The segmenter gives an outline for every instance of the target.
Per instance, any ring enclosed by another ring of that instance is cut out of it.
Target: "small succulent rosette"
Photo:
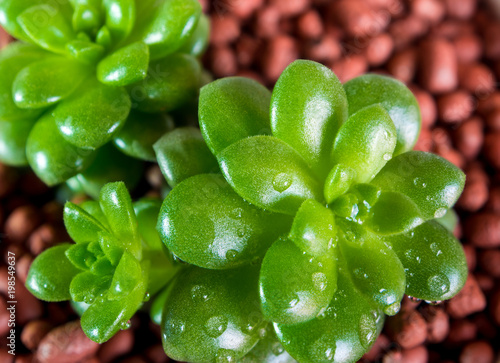
[[[11,44],[0,52],[0,162],[20,166],[29,164],[38,176],[48,185],[58,184],[85,172],[97,158],[96,164],[102,163],[102,159],[111,158],[106,151],[94,152],[110,141],[126,155],[143,160],[155,161],[155,155],[151,145],[161,136],[172,128],[172,119],[163,113],[185,108],[195,102],[201,82],[201,67],[198,58],[205,50],[208,40],[209,25],[197,0],[35,0],[5,0],[0,3],[0,25],[19,41]],[[93,171],[72,181],[72,185],[79,184],[85,188],[98,180]],[[122,155],[123,164],[130,162],[133,171],[134,161]],[[120,180],[119,174],[113,180]]]
[[[69,202],[64,207],[64,222],[67,230],[75,244],[65,243],[54,246],[41,253],[34,261],[29,270],[26,285],[30,292],[39,299],[47,301],[58,301],[71,300],[80,310],[82,327],[86,335],[94,341],[101,343],[107,341],[118,331],[130,327],[129,320],[149,297],[159,291],[176,274],[178,267],[174,266],[166,253],[155,228],[156,220],[161,204],[159,200],[143,199],[133,203],[123,182],[107,183],[103,188],[98,201],[86,201],[79,205]]]
[[[437,222],[455,203],[463,188],[465,176],[459,169],[439,156],[412,150],[420,131],[420,112],[413,94],[400,82],[381,75],[367,75],[356,78],[343,85],[329,69],[315,62],[300,60],[293,63],[283,72],[272,93],[255,81],[238,77],[218,80],[201,89],[199,114],[201,133],[220,167],[221,173],[195,175],[180,182],[165,199],[158,219],[158,230],[164,243],[175,256],[192,265],[179,275],[169,292],[162,296],[164,302],[162,326],[164,350],[173,359],[191,362],[224,362],[242,359],[256,348],[269,363],[293,361],[292,357],[300,362],[354,362],[368,350],[380,333],[385,315],[397,314],[404,294],[431,301],[448,299],[457,293],[465,282],[467,271],[463,250],[450,231]]]

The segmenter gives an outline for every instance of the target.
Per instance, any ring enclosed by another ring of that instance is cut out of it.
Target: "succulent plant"
[[[173,121],[163,113],[179,109],[196,100],[201,80],[201,67],[197,57],[203,53],[208,41],[208,20],[201,12],[201,7],[197,0],[56,0],[5,0],[0,3],[0,25],[19,41],[11,44],[0,52],[0,160],[5,163],[19,166],[28,164],[45,183],[52,185],[63,182],[85,171],[96,157],[96,150],[111,141],[128,156],[151,161],[156,160],[152,145],[162,134],[171,129]],[[79,182],[89,177],[79,177]]]
[[[69,300],[79,304],[82,310],[81,325],[86,335],[94,341],[101,343],[107,341],[118,331],[129,327],[129,320],[149,297],[159,291],[174,276],[178,269],[164,252],[164,248],[155,229],[156,218],[161,204],[159,200],[143,199],[133,203],[123,182],[108,183],[103,187],[98,201],[90,200],[78,205],[67,201],[64,210],[64,221],[67,231],[75,243],[63,243],[47,249],[36,258],[30,268],[26,285],[33,295],[42,300],[49,301],[60,301]]]
[[[354,362],[368,350],[380,332],[385,316],[397,314],[404,294],[427,300],[444,300],[456,295],[465,282],[467,271],[464,254],[460,244],[447,229],[437,222],[455,203],[463,188],[465,176],[457,167],[436,155],[412,150],[420,129],[420,113],[414,96],[402,83],[384,76],[371,74],[356,78],[343,85],[329,69],[315,62],[299,60],[293,63],[283,72],[272,93],[255,81],[237,77],[218,80],[201,89],[199,114],[201,133],[221,169],[180,179],[162,204],[157,228],[165,245],[176,257],[187,264],[161,297],[163,344],[166,353],[173,359],[191,362],[225,362],[242,360],[256,348],[267,361],[331,362]],[[166,176],[171,167],[162,163]]]

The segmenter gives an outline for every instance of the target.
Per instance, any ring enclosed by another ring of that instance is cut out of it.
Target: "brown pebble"
[[[427,332],[427,328],[425,320],[419,312],[415,310],[411,311],[403,311],[387,320],[386,326],[390,335],[394,341],[404,348],[407,349],[413,348],[421,344],[426,340]]]
[[[33,257],[29,254],[25,254],[17,260],[16,267],[16,274],[20,281],[24,284],[25,284],[29,269],[33,261]]]
[[[7,45],[12,41],[12,37],[1,27],[0,28],[0,49],[4,48]]]
[[[458,19],[463,20],[467,20],[471,18],[474,14],[476,9],[477,4],[477,0],[462,0],[458,1],[454,0],[445,0],[444,2],[446,6],[446,12],[449,17]]]
[[[442,148],[436,147],[435,152],[436,153],[456,166],[461,169],[463,169],[465,165],[465,160],[460,152],[452,148]]]
[[[279,35],[269,41],[267,48],[263,58],[262,70],[267,79],[271,82],[275,82],[279,77],[285,68],[298,57],[298,49],[295,40],[291,37],[284,35]]]
[[[23,325],[30,321],[38,319],[42,316],[44,311],[43,309],[44,307],[41,301],[36,298],[28,291],[24,285],[17,283],[16,286],[16,300],[23,303],[17,304],[16,315],[17,322],[21,325]]]
[[[461,63],[469,63],[478,61],[481,57],[483,52],[483,46],[480,38],[475,34],[463,34],[453,39],[453,43],[455,47],[458,60]]]
[[[429,305],[420,311],[427,323],[427,341],[434,344],[439,343],[445,340],[448,334],[449,330],[449,320],[448,316],[442,307],[432,306]]]
[[[493,363],[494,355],[493,349],[489,343],[484,341],[477,341],[469,343],[465,346],[460,354],[459,363]]]
[[[266,83],[265,82],[265,81],[259,73],[249,70],[242,70],[237,73],[236,76],[249,78],[254,80],[262,84]]]
[[[430,360],[428,358],[429,356],[428,351],[424,345],[421,345],[410,349],[406,349],[402,350],[402,362],[405,363],[426,363]]]
[[[484,145],[484,153],[486,157],[492,166],[493,166],[500,171],[500,131],[495,131],[497,132],[490,133],[486,135]]]
[[[40,216],[38,211],[35,207],[30,205],[27,205],[16,208],[10,215],[7,219],[5,223],[5,232],[9,240],[17,243],[25,241],[39,224],[40,222]]]
[[[469,24],[469,22],[452,19],[446,19],[440,23],[435,25],[431,30],[430,35],[434,37],[445,38],[449,40],[453,40],[458,37],[462,35],[469,34],[473,34],[477,31],[473,24]]]
[[[276,6],[283,15],[289,17],[298,15],[304,12],[308,6],[308,0],[270,0],[270,3]]]
[[[414,0],[410,2],[411,6],[411,12],[415,15],[423,19],[427,22],[433,24],[439,23],[445,15],[445,7],[442,1],[438,0]]]
[[[35,320],[27,323],[23,330],[22,330],[20,338],[25,347],[32,351],[36,350],[40,342],[45,336],[52,328],[52,325],[46,321],[42,320]]]
[[[302,38],[312,40],[316,40],[320,38],[323,33],[324,29],[323,25],[322,20],[318,11],[314,10],[309,10],[298,18],[297,23],[297,27],[298,33]]]
[[[490,275],[486,274],[487,273],[476,272],[475,275],[476,280],[478,284],[481,289],[486,295],[490,294],[493,289],[495,286],[495,282],[494,278]]]
[[[225,1],[227,9],[231,13],[242,19],[246,19],[250,17],[256,10],[262,7],[264,0],[233,0],[229,1]],[[221,1],[213,1],[215,7],[219,3],[224,3]],[[224,9],[219,9],[220,13]],[[217,13],[218,9],[215,9]]]
[[[418,139],[413,149],[419,151],[429,152],[432,150],[433,146],[432,135],[429,129],[427,128],[422,128]]]
[[[491,189],[489,193],[489,199],[487,203],[485,208],[486,210],[500,215],[500,186],[496,186]]]
[[[58,233],[53,225],[47,224],[43,224],[34,231],[29,238],[27,244],[29,248],[32,255],[37,256],[46,249],[60,241]]]
[[[4,164],[0,163],[0,196],[1,198],[5,197],[15,189],[18,178],[18,173],[15,169]]]
[[[473,320],[474,324],[478,327],[478,335],[490,340],[494,339],[497,333],[497,330],[490,316],[484,311],[483,311],[473,316]]]
[[[465,255],[468,268],[469,271],[474,271],[476,267],[477,263],[477,258],[476,249],[472,246],[469,244],[465,244],[461,247],[463,247],[464,253]]]
[[[10,314],[6,307],[8,307],[5,299],[1,294],[0,297],[0,334],[2,337],[8,335],[7,333],[8,333],[10,329],[9,324]]]
[[[369,43],[365,51],[365,54],[368,64],[374,67],[380,66],[388,60],[392,53],[393,47],[393,41],[390,35],[384,33],[374,37]]]
[[[455,50],[452,44],[448,41],[444,39],[432,39],[422,42],[419,49],[420,59],[420,78],[422,86],[432,93],[438,94],[452,91],[458,86],[458,65]]]
[[[86,358],[94,355],[99,348],[99,344],[92,341],[86,336],[81,328],[79,321],[73,321],[51,330],[42,340],[39,345],[38,349],[36,353],[36,358],[42,363],[75,363]]]
[[[417,53],[415,48],[411,47],[400,51],[391,58],[387,64],[387,69],[392,75],[394,77],[405,83],[408,83],[413,80],[416,72],[417,58]]]
[[[263,38],[271,38],[275,36],[279,33],[280,29],[280,22],[282,15],[278,8],[275,6],[266,6],[258,11],[256,15],[255,26],[255,33],[258,37]]]
[[[465,226],[465,233],[471,243],[478,247],[485,248],[494,248],[500,246],[500,214],[485,212],[484,212],[473,215],[467,219]]]
[[[21,355],[17,355],[15,359],[15,363],[31,363],[35,361],[34,359],[34,355],[32,354],[23,354]]]
[[[483,310],[486,306],[486,299],[483,293],[479,287],[475,279],[472,275],[469,275],[463,288],[455,297],[448,301],[447,307],[447,311],[450,316],[454,318],[462,318],[476,312]]]
[[[495,323],[499,326],[500,326],[500,288],[497,287],[491,298],[489,302],[489,307],[490,313]]]
[[[367,7],[363,0],[339,0],[331,3],[330,10],[333,17],[345,30],[347,34],[355,38],[373,36],[382,32],[387,26],[391,18],[384,12],[381,12],[369,7]]]
[[[258,39],[246,35],[242,35],[238,40],[236,44],[236,54],[237,60],[240,66],[244,67],[248,67],[255,61],[257,56],[257,52],[260,42]]]
[[[488,250],[486,251],[482,251],[479,255],[479,263],[481,267],[485,272],[494,277],[500,277],[500,250]]]
[[[134,345],[134,336],[132,330],[129,329],[120,331],[108,341],[100,346],[97,356],[102,363],[109,363],[117,359],[118,357],[123,356],[129,352],[130,352]]]
[[[0,362],[5,363],[13,363],[14,361],[14,355],[8,353],[8,350],[3,348],[0,348]]]
[[[490,130],[495,131],[500,131],[500,107],[496,109],[492,110],[487,116],[485,120],[486,125]]]
[[[434,99],[431,94],[421,89],[415,87],[411,87],[411,89],[416,98],[420,108],[422,120],[422,127],[429,128],[433,126],[436,121],[437,117],[437,108],[436,103]]]
[[[467,92],[463,90],[459,90],[439,97],[437,102],[438,112],[440,120],[447,123],[458,123],[463,121],[470,117],[474,109],[474,100],[471,95]]]
[[[477,109],[480,114],[485,117],[489,115],[492,112],[498,109],[500,109],[500,91],[495,91],[490,94],[486,95],[485,95],[479,99],[478,100]]]
[[[486,94],[490,94],[494,90],[495,86],[495,78],[493,72],[489,68],[482,64],[478,63],[470,63],[459,66],[459,83],[461,87],[470,92],[478,98]]]
[[[365,57],[358,55],[354,55],[342,59],[333,63],[330,67],[337,76],[343,84],[351,79],[361,75],[367,71],[368,67]]]
[[[212,45],[219,46],[223,46],[227,44],[231,43],[237,39],[240,35],[240,25],[237,19],[233,15],[227,14],[223,16],[213,16],[211,19],[211,24],[210,41]]]
[[[393,38],[394,44],[396,50],[401,50],[405,48],[410,45],[410,43],[427,32],[429,26],[426,21],[415,15],[410,15],[408,17],[396,20],[390,24],[389,31]]]
[[[135,356],[129,357],[125,359],[122,360],[121,363],[149,363],[142,357],[137,355]]]
[[[161,344],[157,344],[150,347],[146,350],[145,355],[148,359],[150,361],[153,363],[165,363],[169,361],[169,359],[166,355]]]
[[[478,117],[474,117],[464,122],[455,130],[454,135],[454,142],[458,149],[466,159],[471,160],[475,159],[481,150],[483,143],[484,139],[483,124],[482,120]]]
[[[500,37],[497,35],[500,34],[500,22],[493,22],[488,25],[484,31],[484,35],[485,53],[486,57],[492,60],[500,60]]]
[[[467,341],[471,340],[475,338],[477,334],[477,329],[476,325],[472,322],[466,319],[461,319],[459,320],[452,320],[450,326],[448,337],[446,339],[446,344],[452,346],[457,346],[462,344]]]
[[[209,55],[210,57],[210,62],[213,73],[218,77],[222,77],[233,76],[237,71],[237,62],[236,57],[234,53],[230,48],[226,47],[214,47]]]

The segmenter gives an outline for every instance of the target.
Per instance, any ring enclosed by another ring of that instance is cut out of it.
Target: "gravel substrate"
[[[495,18],[496,8],[478,0],[199,0],[212,20],[211,45],[204,59],[205,66],[217,77],[237,75],[253,77],[271,88],[283,69],[294,59],[307,58],[323,63],[332,69],[343,82],[369,71],[391,75],[406,83],[416,95],[422,109],[423,127],[416,149],[435,152],[465,170],[467,177],[465,190],[456,207],[461,222],[454,233],[463,241],[470,273],[465,287],[454,299],[439,305],[405,299],[401,313],[388,320],[383,333],[363,360],[367,362],[440,362],[485,363],[500,362],[500,21]],[[100,346],[85,337],[68,303],[43,303],[33,298],[23,286],[29,266],[34,257],[50,246],[69,239],[62,224],[62,205],[57,202],[55,191],[47,189],[31,172],[11,168],[0,164],[0,253],[0,362],[98,363],[117,362],[168,362],[161,346],[159,328],[150,323],[147,314],[139,313],[132,320],[132,327],[119,333],[110,341]],[[7,259],[10,251],[16,258],[16,357],[8,354],[9,321]],[[136,196],[146,193],[160,194],[161,176],[157,167],[151,166]],[[0,47],[11,40],[0,28]]]

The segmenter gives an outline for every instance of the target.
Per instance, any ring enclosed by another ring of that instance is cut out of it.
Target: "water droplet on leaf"
[[[388,161],[392,159],[392,155],[389,153],[387,153],[383,155],[383,159],[386,161]]]
[[[120,329],[122,330],[126,330],[130,328],[131,326],[131,322],[129,319],[128,321],[124,321],[120,323]]]
[[[394,303],[389,305],[384,308],[384,313],[387,315],[392,316],[398,313],[401,307],[400,302],[396,302]]]
[[[226,259],[230,261],[234,261],[236,258],[238,254],[238,251],[231,249],[226,252]]]
[[[444,216],[446,214],[447,210],[446,208],[439,208],[435,211],[434,216],[434,218],[440,218]]]
[[[443,275],[436,275],[431,277],[430,277],[427,282],[430,289],[434,292],[436,292],[440,294],[444,294],[448,292],[450,287],[450,283],[447,277]]]
[[[372,315],[366,314],[362,314],[359,325],[359,338],[361,343],[365,349],[368,349],[371,344],[375,341],[377,334],[377,327],[375,317]]]
[[[324,273],[318,272],[317,272],[312,275],[312,280],[314,285],[316,289],[320,291],[324,291],[326,289],[328,281],[327,282],[327,277]]]
[[[277,342],[273,344],[271,348],[272,352],[276,357],[284,352],[284,349],[282,345],[278,342]]]
[[[236,355],[234,351],[226,349],[220,349],[217,351],[216,358],[216,363],[229,363],[236,362]]]
[[[223,316],[214,316],[207,320],[206,324],[205,325],[205,330],[207,334],[208,335],[213,338],[216,338],[223,334],[226,329],[228,324],[227,319]]]
[[[292,183],[292,179],[288,174],[284,173],[278,173],[280,174],[276,175],[273,181],[273,187],[276,191],[281,193],[285,191],[289,188]]]
[[[205,286],[201,285],[195,285],[191,290],[191,295],[193,300],[197,302],[206,302],[210,297],[210,292]]]

